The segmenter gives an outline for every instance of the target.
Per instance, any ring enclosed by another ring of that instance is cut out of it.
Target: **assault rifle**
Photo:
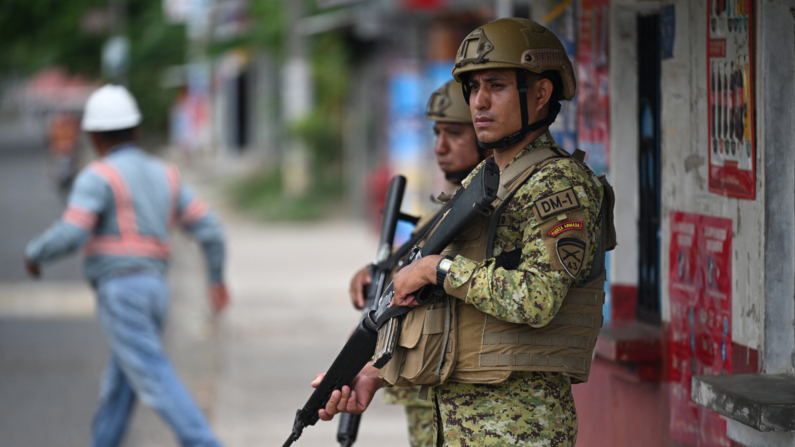
[[[332,393],[350,383],[373,356],[377,345],[379,334],[386,323],[403,316],[413,308],[390,305],[394,293],[391,282],[379,299],[376,309],[371,311],[361,321],[350,337],[305,405],[297,412],[291,434],[282,447],[289,447],[300,437],[304,428],[315,424],[319,419],[319,410],[324,408]],[[499,168],[493,160],[487,160],[483,167],[472,180],[466,189],[461,189],[451,200],[450,209],[442,219],[435,231],[430,235],[423,246],[413,248],[405,265],[411,264],[426,256],[438,254],[478,215],[490,215],[493,210],[491,204],[496,197],[499,184]],[[424,291],[435,289],[436,286],[426,286],[417,293],[417,301],[422,303],[430,299],[434,293]],[[391,359],[391,352],[386,348],[373,364],[379,369]],[[385,340],[393,349],[398,331],[394,331]]]
[[[365,290],[366,299],[362,319],[373,309],[375,303],[382,293],[388,277],[395,265],[395,261],[390,262],[390,258],[398,221],[401,218],[414,219],[409,216],[402,215],[400,211],[405,190],[406,177],[398,175],[390,182],[385,201],[377,253],[375,261],[368,266],[372,282]],[[337,441],[343,447],[351,447],[356,439],[362,415],[343,413],[340,418],[337,434]]]

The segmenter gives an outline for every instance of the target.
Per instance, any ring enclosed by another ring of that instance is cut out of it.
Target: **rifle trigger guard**
[[[486,206],[484,206],[478,203],[474,203],[473,205],[473,209],[480,214],[486,217],[489,217],[492,213],[492,209]]]

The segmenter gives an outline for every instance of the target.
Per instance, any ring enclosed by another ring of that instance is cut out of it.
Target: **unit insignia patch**
[[[583,227],[583,221],[568,221],[556,226],[550,230],[547,234],[551,237],[556,237],[562,233],[566,231],[573,230],[581,230]]]
[[[535,212],[539,222],[557,214],[580,208],[580,204],[576,194],[572,187],[538,200],[534,204]]]
[[[586,243],[580,240],[573,238],[563,238],[556,241],[556,251],[560,261],[567,273],[575,279],[580,272],[584,263],[586,252]]]

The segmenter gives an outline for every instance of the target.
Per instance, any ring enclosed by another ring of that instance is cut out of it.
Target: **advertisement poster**
[[[575,5],[573,0],[544,0],[543,5],[543,16],[540,22],[555,34],[560,40],[569,58],[576,64],[576,24]],[[554,140],[562,147],[570,153],[577,149],[577,107],[576,98],[572,101],[561,101],[561,110],[556,120],[550,127],[550,132]]]
[[[608,68],[609,0],[581,0],[578,21],[578,37],[576,54],[577,86],[577,114],[579,147],[587,153],[586,161],[596,173],[605,172],[609,164],[609,73]]]
[[[752,32],[753,0],[708,0],[708,12],[707,69],[709,92],[709,191],[717,194],[751,200],[755,199],[755,157]]]
[[[691,401],[691,379],[694,375],[731,374],[731,254],[732,220],[690,213],[672,212],[670,216],[671,230],[669,284],[669,293],[671,305],[669,378],[670,382],[670,428],[672,438],[685,444],[700,447],[730,447],[730,442],[726,435],[726,423],[723,417]]]

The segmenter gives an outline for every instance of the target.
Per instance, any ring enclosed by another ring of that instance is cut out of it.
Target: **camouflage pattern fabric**
[[[513,374],[506,382],[495,384],[470,384],[447,382],[434,388],[434,402],[437,407],[434,412],[434,425],[441,423],[441,429],[436,429],[434,433],[442,439],[436,438],[434,445],[448,447],[507,447],[511,446],[554,447],[575,447],[577,433],[577,418],[569,378],[557,373],[529,372]]]
[[[383,390],[385,404],[397,404],[411,406],[431,408],[432,404],[429,398],[425,400],[419,398],[419,392],[421,387],[388,387]]]
[[[389,387],[384,389],[384,403],[389,404],[397,404],[404,405],[407,417],[410,443],[412,447],[433,447],[433,405],[430,399],[430,394],[428,400],[423,400],[419,398],[419,393],[420,387]]]
[[[433,410],[431,406],[426,407],[412,406],[406,406],[405,409],[408,423],[410,447],[434,447],[434,433]]]
[[[581,284],[590,272],[590,262],[595,254],[602,223],[598,217],[603,191],[598,178],[589,170],[572,158],[561,158],[548,163],[519,188],[503,209],[503,215],[508,215],[507,225],[497,227],[494,243],[494,256],[522,247],[521,263],[514,271],[496,267],[494,257],[478,263],[461,256],[456,257],[446,278],[455,289],[472,279],[465,301],[479,310],[505,321],[541,327],[549,323],[558,311],[570,286]],[[497,384],[471,384],[448,382],[434,389],[438,411],[435,415],[436,433],[443,433],[444,446],[574,446],[577,432],[577,420],[569,378],[559,373],[515,373],[505,382]],[[540,228],[541,224],[533,206],[536,200],[573,188],[585,217],[589,240],[588,261],[574,279],[563,269],[553,269],[550,260],[557,254],[549,250]],[[547,131],[519,153],[516,158],[538,147],[558,146]],[[465,187],[482,166],[481,164],[462,182]]]
[[[506,205],[502,213],[510,216],[509,225],[497,227],[494,243],[494,256],[521,246],[522,250],[521,264],[514,270],[496,269],[494,257],[478,263],[458,255],[450,268],[447,279],[455,289],[473,278],[465,301],[482,311],[507,322],[528,324],[534,327],[544,327],[557,313],[570,286],[583,281],[590,272],[590,261],[577,275],[577,282],[563,270],[551,270],[550,259],[557,253],[549,253],[533,208],[535,201],[550,195],[573,188],[591,226],[588,260],[592,259],[596,250],[601,224],[598,218],[602,195],[602,187],[597,177],[573,159],[563,158],[551,162],[529,179]],[[516,158],[537,147],[557,146],[548,131],[535,140],[519,153]],[[480,168],[481,163],[463,183],[465,187]]]

